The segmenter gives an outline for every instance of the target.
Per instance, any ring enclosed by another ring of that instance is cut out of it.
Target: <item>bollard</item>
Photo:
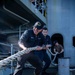
[[[63,57],[65,58],[59,58],[58,61],[58,75],[70,75],[69,66],[69,59],[71,58],[67,57]]]

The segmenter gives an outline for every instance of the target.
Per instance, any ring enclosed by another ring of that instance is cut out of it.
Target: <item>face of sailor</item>
[[[49,35],[48,34],[48,30],[42,30],[42,34],[45,36]]]
[[[39,30],[35,27],[33,27],[33,31],[35,35],[36,35],[42,31],[42,29],[39,29]]]
[[[54,44],[57,46],[60,44],[58,42]]]

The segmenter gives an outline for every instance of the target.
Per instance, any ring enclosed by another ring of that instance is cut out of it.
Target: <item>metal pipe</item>
[[[71,69],[69,70],[71,71],[75,71],[75,68]]]
[[[0,45],[4,45],[10,47],[11,47],[11,44],[7,44],[0,42]],[[13,46],[16,46],[19,44],[13,44]],[[18,47],[15,47],[16,48]],[[13,47],[13,48],[14,48],[14,47]]]
[[[13,74],[13,61],[11,61],[11,74]],[[11,44],[11,55],[13,55],[13,44]]]
[[[21,27],[28,24],[29,23],[24,23],[24,24],[19,26],[19,38],[20,40],[21,32]]]
[[[5,45],[6,46],[11,47],[11,56],[13,53],[13,44],[9,45],[10,44],[0,43],[1,45]],[[13,72],[13,61],[11,61],[11,75]]]
[[[14,48],[17,48],[17,47],[14,47],[14,46],[17,46],[17,44],[13,44],[11,45],[11,44],[5,44],[5,43],[2,43],[0,42],[0,45],[4,45],[4,46],[7,46],[11,48],[11,56],[14,53],[13,50]],[[8,54],[8,53],[3,53],[3,54]],[[12,46],[13,45],[13,46]]]
[[[5,10],[10,13],[18,17],[27,22],[28,23],[24,23],[24,24],[19,26],[19,39],[21,35],[21,28],[22,26],[27,24],[31,22],[30,21],[24,18],[13,12],[9,10],[4,6],[6,5],[3,5],[4,10]]]
[[[1,45],[4,45],[10,47],[12,46],[9,44],[2,43],[0,42]]]
[[[13,12],[9,10],[4,6],[6,5],[3,5],[3,9],[12,14],[20,18],[28,23],[31,22],[26,19]]]

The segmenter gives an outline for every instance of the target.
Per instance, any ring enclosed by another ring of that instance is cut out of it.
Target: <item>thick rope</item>
[[[48,50],[51,55],[56,56],[58,53],[59,52],[53,53],[50,51],[52,50],[48,48],[47,50]]]
[[[22,55],[30,52],[31,51],[36,50],[37,47],[31,47],[33,48],[28,48],[25,50],[20,51],[15,54],[12,55],[2,60],[0,60],[0,68],[1,68],[6,65],[10,63],[12,61],[16,59],[18,59],[16,58]]]
[[[54,56],[53,60],[51,60],[51,62],[52,64],[55,60],[58,53],[59,52],[53,53],[50,51],[52,50],[48,48],[47,50],[48,50],[50,54]]]

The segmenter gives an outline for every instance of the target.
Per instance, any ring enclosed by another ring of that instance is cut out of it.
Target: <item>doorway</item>
[[[58,33],[54,34],[53,34],[51,38],[52,42],[52,45],[54,41],[57,40],[59,44],[60,43],[63,47],[63,36],[61,34]]]

